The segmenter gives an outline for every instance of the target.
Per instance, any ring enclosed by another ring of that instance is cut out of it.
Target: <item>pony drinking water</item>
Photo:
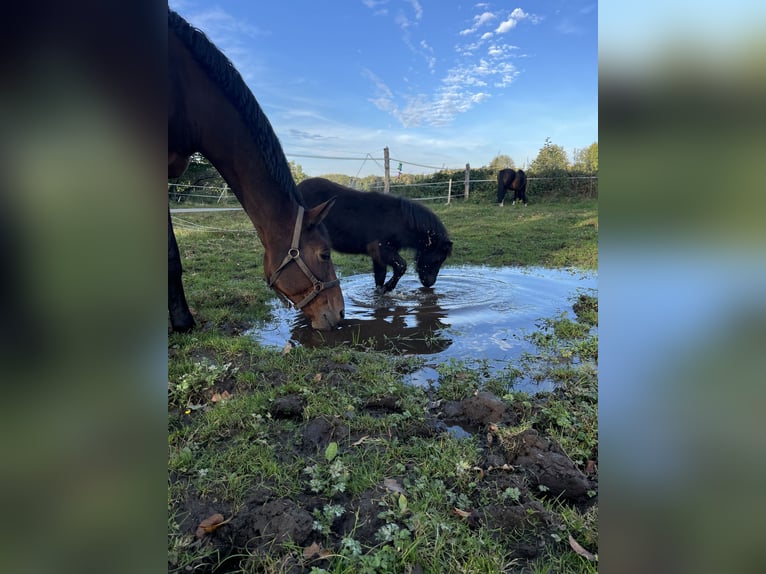
[[[361,192],[322,178],[309,178],[296,186],[308,205],[316,205],[334,198],[336,203],[324,220],[334,250],[344,253],[369,255],[372,259],[376,287],[385,292],[393,290],[406,270],[406,262],[398,253],[401,248],[415,248],[416,269],[422,285],[428,288],[436,282],[438,273],[446,258],[451,254],[453,244],[444,225],[431,210],[411,200],[376,192]],[[389,280],[385,281],[388,266],[392,267],[393,274]]]

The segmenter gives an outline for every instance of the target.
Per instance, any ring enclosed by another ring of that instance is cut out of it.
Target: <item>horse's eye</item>
[[[319,256],[322,261],[326,262],[330,261],[331,257],[331,255],[329,251],[322,251]]]

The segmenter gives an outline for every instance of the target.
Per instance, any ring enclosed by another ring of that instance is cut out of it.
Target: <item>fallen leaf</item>
[[[571,534],[569,536],[569,543],[573,550],[578,554],[584,557],[590,561],[596,561],[596,556],[585,549],[573,538]]]
[[[223,515],[216,513],[203,520],[196,530],[195,535],[199,538],[203,538],[206,534],[211,533],[221,526],[227,523],[231,520],[231,516],[228,520],[225,520]]]
[[[304,548],[303,555],[304,559],[310,559],[319,554],[321,550],[321,546],[316,542],[308,547]]]
[[[402,494],[404,494],[404,490],[400,483],[396,479],[388,478],[383,480],[384,487],[392,491]]]
[[[488,427],[488,430],[493,433],[497,433],[499,430],[498,426],[494,424],[490,424]]]
[[[487,446],[491,446],[493,442],[494,438],[492,433],[490,432],[488,433],[487,434]]]
[[[317,557],[321,559],[327,558],[333,556],[333,552],[331,550],[322,548],[316,541],[311,546],[304,548],[303,553],[303,557],[308,560]]]
[[[211,398],[211,402],[215,403],[219,402],[223,402],[230,399],[232,395],[227,391],[225,390],[221,393],[217,393],[219,392],[214,393]]]
[[[454,509],[453,507],[452,513],[462,518],[467,518],[473,514],[469,511],[466,511],[459,509],[455,507]]]
[[[322,375],[321,373],[317,373],[314,378],[314,382],[320,382],[322,379]]]
[[[587,475],[591,475],[595,473],[596,471],[596,464],[594,460],[588,460],[584,473]]]
[[[290,341],[288,341],[283,348],[283,350],[281,352],[282,355],[286,355],[287,354],[292,350],[293,346]]]
[[[484,478],[484,471],[481,467],[475,466],[471,468],[473,469],[472,470],[478,471],[479,474],[478,479],[481,480]]]
[[[364,443],[369,437],[369,435],[365,435],[351,445],[352,446],[358,446]]]

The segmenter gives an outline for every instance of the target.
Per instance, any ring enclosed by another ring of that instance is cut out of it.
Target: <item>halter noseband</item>
[[[302,259],[299,248],[299,243],[304,211],[303,206],[299,206],[292,241],[291,247],[287,254],[278,268],[274,271],[269,280],[268,286],[276,291],[279,296],[289,304],[291,302],[283,292],[276,288],[275,284],[279,276],[284,269],[290,262],[294,261],[313,284],[313,289],[305,298],[298,303],[292,303],[296,309],[301,309],[309,303],[323,291],[339,284],[338,279],[326,282],[320,281],[311,271]]]

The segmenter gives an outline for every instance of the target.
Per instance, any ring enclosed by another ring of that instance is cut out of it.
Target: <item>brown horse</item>
[[[169,74],[168,145],[168,177],[178,177],[185,171],[192,153],[200,152],[214,165],[229,185],[254,225],[265,248],[263,267],[269,286],[306,315],[315,329],[328,330],[339,324],[344,317],[344,304],[341,290],[330,256],[330,245],[322,221],[332,206],[331,200],[307,210],[298,193],[283,151],[270,123],[253,95],[229,60],[198,30],[192,27],[175,12],[168,10],[168,70]],[[169,311],[172,328],[176,331],[188,331],[195,326],[182,287],[180,257],[169,214],[168,225]]]
[[[524,171],[520,169],[516,170],[508,168],[500,170],[497,177],[498,184],[497,197],[497,202],[502,208],[504,200],[507,191],[513,190],[514,194],[513,199],[513,205],[518,200],[522,201],[525,206],[527,205],[526,189],[527,177]]]

